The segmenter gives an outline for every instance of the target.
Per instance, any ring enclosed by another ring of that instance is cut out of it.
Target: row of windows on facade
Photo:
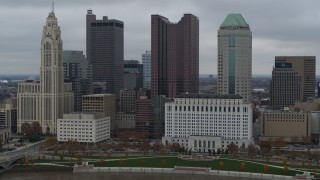
[[[203,117],[210,117],[208,116],[212,117],[214,116],[217,117],[229,117],[227,118],[234,117],[248,117],[248,115],[246,114],[242,115],[238,114],[214,114],[210,113],[212,114],[205,113],[199,114],[195,114],[175,112],[175,114],[174,112],[175,118],[179,118],[178,117],[177,115],[181,116],[185,116],[190,117],[190,116]],[[168,116],[172,116],[173,114],[174,113],[168,112],[167,113]]]
[[[230,107],[222,106],[224,107],[218,106],[218,107],[216,106],[212,107],[214,106],[207,107],[209,106],[174,106],[175,111],[186,111],[191,112],[189,111],[196,112],[240,112],[240,107]],[[170,112],[173,110],[172,106],[168,106],[167,110]],[[247,112],[248,110],[248,108],[247,107],[243,107],[243,112]]]
[[[201,130],[199,131],[199,129],[186,129],[180,130],[176,129],[175,128],[173,132],[171,128],[166,130],[168,131],[166,132],[171,133],[184,133],[184,134],[192,132],[209,132],[212,133],[225,132],[234,131],[231,133],[241,133],[242,130],[242,133],[248,133],[248,128],[243,128],[240,132],[240,128],[225,128],[227,127],[222,128],[220,127],[214,130],[210,129],[210,130],[207,128],[200,128]],[[193,134],[195,133],[191,133]]]
[[[93,139],[80,139],[74,138],[76,139],[70,138],[61,138],[61,140],[66,140],[64,141],[72,140],[81,141],[79,142],[84,141],[93,142]],[[101,139],[103,138],[101,138],[96,140],[99,141]]]
[[[64,136],[79,137],[92,137],[92,135],[81,135],[77,134],[79,135],[76,134],[62,134],[62,131],[60,131],[60,136]],[[103,131],[102,133],[102,131],[99,133],[94,134],[98,137],[100,136],[107,135],[107,133]],[[65,131],[63,132],[65,133]],[[87,132],[86,134],[88,134]],[[91,132],[90,134],[92,134]]]
[[[233,139],[241,139],[240,135],[241,135],[241,133],[235,134],[226,134],[227,132],[225,131],[223,132],[214,132],[216,133],[209,132],[211,133],[206,132],[196,133],[199,135],[209,135],[220,136]],[[169,137],[173,135],[173,134],[176,135],[190,135],[186,132],[168,132],[167,134]],[[248,135],[246,134],[242,134],[245,137]],[[244,133],[248,133],[247,130],[246,132],[242,132]],[[194,134],[193,132],[192,134]]]
[[[245,117],[241,118],[222,117],[211,117],[213,116],[207,117],[200,117],[194,116],[196,117],[184,116],[174,116],[174,119],[173,116],[166,116],[166,117],[168,121],[185,122],[185,121],[192,122],[213,122],[212,120],[216,121],[220,120],[218,121],[225,120],[223,121],[227,120],[230,121],[235,120],[239,121],[241,120],[245,120],[249,119]],[[205,121],[202,120],[207,120]],[[208,121],[209,120],[211,121]]]
[[[263,114],[263,116],[271,118],[280,118],[280,119],[284,118],[288,119],[287,118],[293,119],[298,118],[302,118],[307,117],[310,115],[308,114],[293,114],[287,113],[289,114],[282,113],[284,114]]]
[[[197,135],[207,135],[220,136],[226,139],[232,139],[237,140],[243,139],[245,140],[250,138],[246,137],[249,135],[247,134],[243,134],[243,137],[240,136],[240,134],[235,135],[231,136],[230,134],[214,133],[216,134],[206,133],[200,133]],[[167,135],[165,136],[170,137],[179,137],[184,136],[182,137],[187,137],[187,135],[185,134],[179,134],[175,133],[174,135],[167,133]]]
[[[175,125],[174,128],[179,128],[181,129],[174,129],[176,131],[186,131],[187,129],[185,128],[189,128],[188,130],[197,131],[199,128],[202,129],[212,129],[210,130],[217,129],[227,129],[240,130],[240,129],[239,125],[234,125],[234,124],[230,126],[226,127],[227,125],[224,124],[224,127],[208,127],[207,125],[200,125],[194,126],[188,125],[190,126],[183,126],[182,124],[180,125]],[[242,130],[247,130],[248,128],[248,126],[247,125],[243,125]],[[167,126],[168,131],[173,129],[173,128],[170,128],[173,126]],[[223,124],[219,125],[221,126]]]
[[[282,120],[269,119],[265,120],[264,118],[264,121],[271,122],[303,122],[304,123],[308,121],[308,117],[306,120],[290,120],[288,119]]]
[[[177,104],[182,104],[180,105],[187,104],[195,104],[202,105],[200,104],[205,105],[205,104],[208,105],[219,105],[217,104],[222,105],[232,105],[230,104],[236,105],[236,104],[240,105],[240,100],[236,99],[235,101],[235,99],[229,100],[226,99],[217,101],[218,100],[210,100],[212,101],[208,100],[204,101],[203,99],[203,101],[199,100],[190,100],[189,98],[187,102],[187,99],[176,99],[174,103]]]

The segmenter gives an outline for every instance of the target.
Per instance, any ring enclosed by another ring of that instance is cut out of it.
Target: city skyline
[[[124,59],[138,59],[141,63],[141,53],[151,49],[151,14],[159,14],[168,18],[173,22],[177,22],[183,13],[191,13],[199,17],[200,25],[199,33],[200,57],[200,74],[217,74],[217,32],[221,22],[228,13],[241,13],[250,25],[253,35],[253,54],[252,58],[253,68],[253,75],[260,74],[271,75],[274,56],[318,56],[320,43],[317,43],[317,30],[320,26],[320,22],[315,21],[320,15],[316,9],[318,1],[307,3],[296,1],[284,2],[258,1],[246,0],[239,2],[225,1],[210,1],[180,0],[172,2],[140,1],[134,1],[106,2],[98,0],[93,2],[71,0],[66,2],[59,0],[55,0],[55,11],[60,21],[60,25],[63,32],[64,50],[80,50],[85,52],[85,14],[88,9],[92,9],[98,17],[106,16],[123,21],[125,25],[124,36]],[[0,68],[1,74],[21,73],[26,74],[38,74],[40,66],[40,58],[39,45],[43,18],[51,8],[50,1],[31,0],[23,3],[16,0],[7,2],[1,2],[0,20],[3,26],[0,36],[0,60],[2,64]]]

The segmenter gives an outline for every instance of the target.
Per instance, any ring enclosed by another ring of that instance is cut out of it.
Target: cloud
[[[271,74],[275,55],[319,55],[320,23],[320,13],[318,9],[320,1],[312,0],[307,2],[295,0],[286,1],[272,0],[243,0],[239,1],[233,0],[160,0],[111,0],[96,0],[92,1],[86,0],[55,0],[55,12],[61,28],[64,45],[64,49],[85,51],[85,17],[87,9],[92,9],[99,20],[103,16],[124,21],[124,37],[125,59],[134,59],[141,60],[141,54],[146,50],[150,50],[151,29],[150,25],[151,19],[151,14],[159,14],[168,18],[172,22],[178,22],[185,13],[191,13],[199,17],[200,23],[200,74],[217,74],[217,30],[228,13],[241,13],[250,26],[253,36],[253,74]],[[25,1],[11,0],[0,2],[0,22],[1,26],[0,41],[0,73],[39,73],[40,61],[40,42],[42,29],[51,6],[51,0],[31,0]],[[316,65],[319,71],[320,65]]]

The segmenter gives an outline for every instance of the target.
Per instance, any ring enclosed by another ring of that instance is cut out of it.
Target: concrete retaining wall
[[[120,167],[122,168],[116,167],[95,167],[91,169],[89,168],[79,168],[75,167],[73,172],[76,173],[153,173],[157,174],[161,173],[172,174],[182,174],[203,175],[214,176],[235,177],[239,177],[257,179],[294,179],[292,176],[274,175],[258,173],[239,172],[225,171],[211,170],[206,172],[204,171],[196,171],[180,170],[176,170],[173,168],[140,168]]]

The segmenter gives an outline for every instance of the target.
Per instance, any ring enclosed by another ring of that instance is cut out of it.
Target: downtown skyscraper
[[[182,93],[188,92],[193,93],[198,93],[199,87],[199,18],[191,14],[185,14],[178,23],[172,23],[165,17],[158,15],[151,15],[151,65],[152,69],[151,74],[151,92],[152,96],[159,95],[164,95],[167,97],[171,98]]]
[[[57,119],[62,118],[64,113],[71,113],[74,109],[73,102],[74,95],[72,91],[72,83],[64,83],[63,52],[63,43],[61,39],[61,33],[55,13],[53,11],[48,14],[45,26],[43,28],[41,43],[41,58],[40,77],[40,81],[32,81],[28,80],[19,84],[17,98],[18,96],[18,132],[21,133],[21,126],[25,123],[39,122],[42,128],[43,133],[57,134]]]
[[[244,103],[251,103],[252,83],[252,33],[249,26],[244,19],[241,14],[229,14],[225,19],[221,25],[218,31],[218,79],[217,88],[218,94],[238,94],[244,99]]]
[[[110,19],[109,20],[107,16],[103,16],[103,19],[99,20],[96,19],[96,15],[92,14],[92,10],[88,10],[86,17],[86,48],[87,58],[88,62],[92,64],[92,72],[93,82],[106,82],[106,93],[112,93],[119,97],[119,93],[122,88],[123,90],[123,71],[124,49],[124,39],[123,22],[118,20]]]
[[[309,98],[315,97],[316,69],[316,56],[275,56],[275,65],[272,72],[272,77],[270,91],[271,109],[281,109],[294,105],[296,101],[305,101]]]

